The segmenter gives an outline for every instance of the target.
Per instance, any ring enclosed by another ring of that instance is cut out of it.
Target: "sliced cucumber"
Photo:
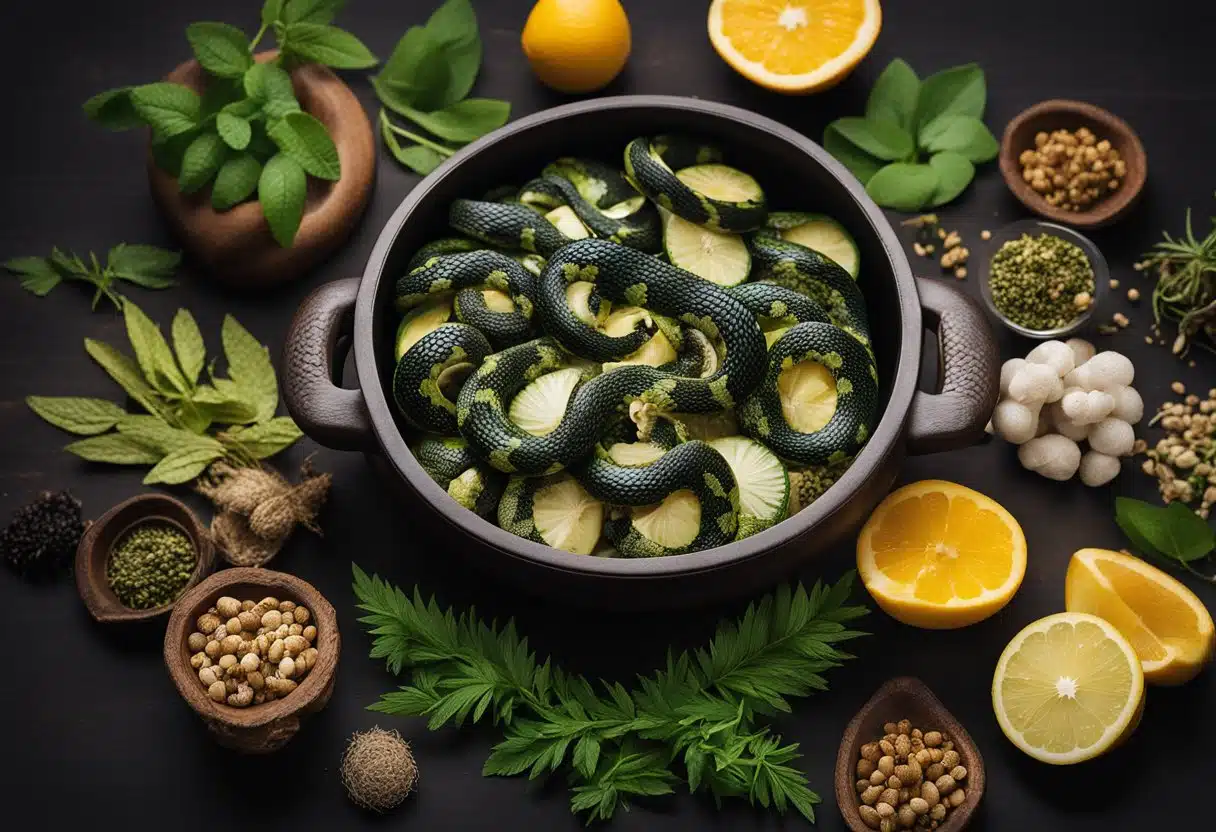
[[[770,215],[768,225],[778,231],[782,239],[810,248],[830,258],[842,267],[856,280],[859,274],[860,254],[855,240],[839,222],[825,215],[797,212],[781,212]]]
[[[592,311],[589,304],[589,299],[596,286],[593,283],[586,281],[575,281],[566,285],[566,300],[569,308],[579,320],[593,327],[601,326],[605,321],[611,309],[611,303],[606,299],[601,299],[598,314]]]
[[[631,525],[647,539],[667,549],[679,549],[687,546],[699,535],[701,520],[701,505],[695,494],[689,489],[680,489],[669,495],[659,504],[631,509]]]
[[[592,235],[588,229],[569,206],[563,205],[548,212],[543,216],[563,234],[571,240],[585,239]]]
[[[758,442],[741,436],[733,436],[713,440],[708,443],[725,458],[735,476],[739,488],[740,508],[739,539],[768,528],[786,517],[790,492],[790,482],[787,468],[775,454]]]
[[[670,263],[710,282],[725,288],[736,286],[746,281],[750,272],[751,260],[747,247],[741,235],[716,232],[689,222],[669,212],[664,212],[664,249]]]
[[[739,427],[733,410],[726,410],[714,413],[676,413],[671,415],[684,424],[689,439],[697,439],[708,442],[715,439],[739,434]]]
[[[676,351],[667,335],[659,328],[652,337],[635,352],[615,362],[607,362],[602,365],[604,373],[622,366],[637,365],[661,366],[677,359]],[[636,322],[640,319],[654,320],[649,312],[639,307],[625,306],[612,311],[604,321],[603,329],[606,334],[615,337],[627,335],[634,330]]]
[[[645,197],[641,195],[627,199],[603,209],[602,212],[606,217],[614,219],[622,219],[635,213],[642,207],[645,202]]]
[[[564,417],[569,400],[575,388],[584,375],[578,368],[568,367],[542,375],[523,388],[512,401],[508,413],[508,418],[523,430],[533,435],[542,436],[552,432]]]
[[[663,447],[653,442],[617,442],[608,448],[608,454],[612,461],[621,466],[643,466],[653,463],[663,456],[666,451]]]
[[[784,418],[791,428],[802,433],[813,433],[823,428],[831,419],[837,407],[837,391],[836,380],[826,367],[812,360],[804,360],[781,370],[776,381]]]
[[[453,312],[452,298],[449,294],[429,300],[421,305],[408,311],[399,324],[395,338],[395,358],[398,360],[423,337],[451,319]]]
[[[675,173],[676,177],[688,187],[711,199],[728,202],[760,201],[764,199],[764,194],[757,180],[740,170],[721,164],[704,164],[683,168]]]
[[[537,490],[532,497],[532,515],[536,531],[546,544],[558,549],[576,554],[591,554],[600,540],[604,522],[604,505],[591,496],[572,476],[567,475]]]

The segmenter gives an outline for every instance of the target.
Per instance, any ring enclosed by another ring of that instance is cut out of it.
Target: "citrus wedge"
[[[1144,680],[1141,664],[1129,642],[1107,620],[1085,613],[1065,612],[1045,617],[1027,626],[1007,645],[998,662],[993,679],[992,696],[995,715],[1004,733],[1017,747],[1035,759],[1059,766],[1093,759],[1117,745],[1136,728],[1143,704]]]
[[[875,509],[863,528],[857,542],[857,566],[864,584],[879,606],[896,620],[918,627],[941,629],[963,627],[987,618],[1005,606],[1019,588],[1026,569],[1026,542],[1020,525],[1008,511],[987,496],[958,484],[939,480],[926,480],[902,487],[891,494]]]
[[[1140,659],[1146,682],[1175,686],[1190,680],[1212,659],[1216,633],[1212,617],[1200,599],[1179,581],[1151,565],[1135,557],[1104,549],[1083,549],[1072,555],[1065,582],[1066,610],[1099,615],[1116,627],[1130,643]]]
[[[722,58],[741,75],[766,88],[785,93],[811,93],[829,88],[843,79],[870,50],[881,28],[882,16],[879,0],[713,0],[709,11],[708,30],[712,45]]]

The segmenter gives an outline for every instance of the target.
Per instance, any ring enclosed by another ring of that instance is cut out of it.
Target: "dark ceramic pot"
[[[779,580],[820,552],[853,534],[890,488],[905,455],[957,449],[979,441],[998,394],[998,354],[986,317],[970,299],[941,280],[915,279],[894,231],[857,181],[820,146],[778,123],[734,107],[686,98],[626,95],[560,106],[516,121],[459,152],[419,184],[401,204],[378,239],[363,277],[324,285],[303,302],[291,326],[285,351],[284,390],[288,409],[307,435],[329,448],[362,451],[402,489],[408,503],[427,507],[419,517],[436,518],[452,549],[530,591],[597,606],[654,608],[705,603],[755,591]],[[447,208],[455,198],[477,195],[502,182],[521,182],[561,155],[592,155],[616,161],[633,136],[667,132],[694,134],[717,143],[762,183],[773,206],[824,212],[840,220],[857,237],[862,265],[860,284],[868,304],[881,383],[882,415],[869,441],[845,475],[815,503],[788,520],[744,540],[694,554],[652,559],[623,559],[576,556],[516,537],[457,505],[421,468],[407,447],[406,432],[390,400],[392,341],[398,317],[393,308],[393,285],[411,255],[425,242],[447,234]],[[941,360],[939,392],[930,394],[916,390],[925,327],[937,333]],[[334,380],[343,358],[349,335],[360,385],[355,389],[338,388]]]

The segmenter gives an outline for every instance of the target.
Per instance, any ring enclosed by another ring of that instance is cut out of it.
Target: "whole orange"
[[[524,27],[521,39],[523,50],[539,80],[546,85],[561,92],[577,94],[594,92],[608,85],[622,70],[630,54],[631,38],[629,21],[619,0],[539,0],[532,10]]]

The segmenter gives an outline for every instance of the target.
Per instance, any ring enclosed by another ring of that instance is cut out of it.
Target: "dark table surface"
[[[379,717],[363,709],[395,680],[367,655],[348,584],[352,560],[405,586],[418,582],[444,600],[517,616],[535,647],[577,670],[625,679],[656,666],[669,643],[694,645],[710,635],[713,619],[738,607],[624,620],[527,599],[481,580],[430,543],[427,525],[400,509],[360,456],[326,451],[305,440],[280,460],[289,469],[309,454],[336,478],[320,539],[300,532],[273,565],[315,583],[338,609],[345,645],[334,698],[285,750],[270,758],[241,758],[220,750],[175,693],[160,659],[160,631],[120,635],[91,623],[70,581],[40,589],[0,575],[0,629],[5,638],[0,723],[7,759],[0,785],[6,819],[30,819],[46,830],[122,822],[128,829],[345,829],[402,824],[422,830],[576,829],[563,788],[479,776],[495,733],[489,729],[429,734],[421,721]],[[861,113],[869,86],[891,57],[902,56],[923,74],[972,59],[984,65],[990,86],[986,119],[996,132],[1021,109],[1047,97],[1079,98],[1109,108],[1135,125],[1152,160],[1146,198],[1122,224],[1094,235],[1124,286],[1137,284],[1131,263],[1166,228],[1178,230],[1188,204],[1203,218],[1213,213],[1212,149],[1216,144],[1216,92],[1211,83],[1210,37],[1216,10],[1205,2],[1014,4],[973,0],[887,1],[883,31],[870,57],[835,91],[809,98],[786,98],[757,89],[725,66],[707,43],[704,2],[626,0],[635,42],[627,71],[607,92],[687,95],[736,104],[778,119],[816,139],[831,118]],[[906,462],[902,482],[937,476],[975,487],[1006,505],[1026,529],[1030,562],[1022,589],[1003,613],[955,633],[904,628],[877,612],[865,622],[874,635],[854,645],[861,658],[830,674],[831,690],[799,703],[779,729],[802,745],[811,784],[821,793],[820,829],[844,828],[833,803],[831,777],[838,740],[849,717],[883,680],[902,673],[923,677],[975,736],[989,766],[986,806],[972,828],[1003,832],[1028,829],[1123,830],[1170,823],[1188,805],[1206,805],[1216,744],[1216,674],[1208,672],[1181,689],[1151,689],[1142,724],[1129,745],[1095,763],[1065,771],[1026,759],[1002,737],[990,707],[991,669],[1007,640],[1029,621],[1061,609],[1067,558],[1079,547],[1124,545],[1111,513],[1114,494],[1152,495],[1154,485],[1130,464],[1111,488],[1052,483],[1021,469],[1010,446],[995,443]],[[170,244],[148,195],[141,138],[105,132],[85,123],[78,105],[97,90],[155,78],[188,55],[182,29],[195,19],[218,19],[250,27],[258,14],[253,0],[123,3],[5,3],[0,11],[0,78],[6,79],[4,127],[0,131],[0,259],[62,247],[101,251],[120,241]],[[82,351],[82,337],[123,343],[121,319],[69,286],[37,300],[6,277],[0,283],[0,509],[4,516],[44,488],[71,488],[92,517],[142,489],[139,472],[86,464],[60,450],[67,437],[32,415],[21,401],[28,394],[115,397],[115,388]],[[223,313],[230,312],[277,351],[298,301],[324,281],[359,274],[384,221],[417,180],[382,153],[374,200],[349,245],[307,279],[269,295],[236,295],[191,274],[176,291],[132,293],[145,310],[165,324],[180,305],[193,310],[214,350]],[[377,723],[399,729],[412,740],[422,769],[422,790],[391,819],[369,819],[347,802],[335,771],[347,736]],[[478,92],[511,100],[517,117],[565,100],[534,82],[517,42],[529,2],[477,1],[486,56]],[[1128,311],[1134,326],[1100,345],[1126,351],[1138,365],[1137,384],[1151,410],[1175,379],[1206,389],[1216,382],[1216,359],[1203,354],[1194,368],[1143,342],[1149,316],[1144,304]],[[617,817],[615,829],[772,829],[782,826],[773,815],[737,804],[719,813],[708,801],[685,796]],[[981,252],[980,233],[1024,216],[989,164],[961,199],[942,213]],[[424,20],[431,2],[353,0],[339,20],[384,57],[407,27]],[[851,546],[811,563],[805,574],[833,579],[852,565]],[[1025,354],[1029,344],[1001,335],[1003,357]],[[375,105],[364,77],[347,78],[369,110]],[[1216,604],[1216,589],[1188,581],[1209,605]]]

